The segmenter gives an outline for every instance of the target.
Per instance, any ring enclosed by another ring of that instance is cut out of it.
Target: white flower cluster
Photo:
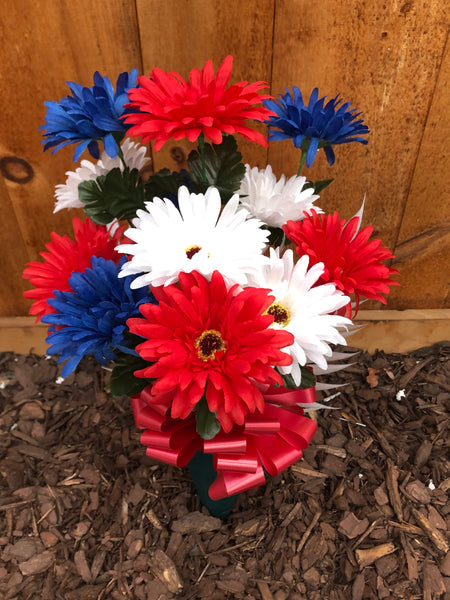
[[[55,187],[55,194],[56,201],[53,212],[55,213],[63,209],[74,208],[83,208],[83,204],[79,199],[78,188],[79,184],[85,181],[95,180],[98,177],[106,174],[113,169],[118,167],[123,171],[124,165],[119,156],[115,158],[109,157],[104,150],[100,159],[96,163],[86,160],[81,161],[81,166],[74,171],[68,171],[66,174],[67,178],[65,184],[60,184]],[[125,164],[131,169],[136,169],[140,170],[151,160],[148,156],[146,147],[132,141],[126,137],[121,147]]]
[[[321,209],[312,205],[320,196],[315,195],[312,187],[305,187],[307,178],[300,176],[293,176],[287,180],[283,174],[278,182],[270,165],[259,171],[257,167],[251,168],[246,164],[246,172],[238,192],[241,198],[241,203],[254,217],[258,218],[269,226],[281,228],[289,220],[296,221],[304,217],[304,212],[309,212],[312,207],[318,213],[323,213]]]
[[[247,210],[239,206],[239,198],[237,194],[230,199],[222,210],[220,194],[216,188],[209,188],[205,194],[191,194],[184,185],[178,191],[178,210],[172,201],[155,197],[151,202],[146,202],[146,210],[137,210],[137,218],[133,220],[133,227],[126,231],[126,237],[135,243],[118,245],[119,251],[134,257],[122,267],[121,275],[140,274],[131,284],[132,289],[148,285],[168,285],[177,281],[180,272],[197,271],[209,279],[216,269],[230,285],[236,283],[243,285],[247,284],[249,275],[268,260],[262,255],[266,247],[269,232],[262,229],[260,221],[251,217]]]

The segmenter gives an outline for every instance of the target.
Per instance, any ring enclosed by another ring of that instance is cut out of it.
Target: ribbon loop
[[[136,427],[142,429],[150,428],[158,431],[162,431],[163,427],[167,420],[166,416],[160,414],[148,406],[148,405],[142,397],[135,396],[131,398],[131,403],[135,421]]]
[[[246,455],[238,455],[234,456],[226,455],[216,455],[214,463],[215,470],[220,471],[231,471],[245,473],[256,473],[258,465],[258,461],[257,457],[249,457]]]
[[[247,441],[244,435],[224,435],[219,433],[211,440],[203,440],[203,451],[208,454],[225,453],[244,454],[247,449]]]
[[[271,403],[287,405],[304,404],[311,403],[316,401],[316,394],[315,387],[292,390],[284,387],[284,386],[275,387],[271,386],[264,395],[265,401]]]
[[[249,419],[245,422],[244,429],[245,434],[251,434],[255,435],[258,434],[267,435],[272,434],[274,435],[279,432],[280,428],[280,422],[276,419]]]
[[[167,450],[150,446],[147,447],[146,452],[147,456],[156,460],[169,464],[173,466],[182,467],[186,466],[200,448],[200,444],[196,439],[191,439],[189,443],[186,446],[172,450]]]

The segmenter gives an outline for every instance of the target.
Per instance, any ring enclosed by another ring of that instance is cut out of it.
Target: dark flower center
[[[221,336],[221,333],[216,330],[210,329],[212,330],[205,330],[195,341],[195,345],[198,355],[204,362],[210,359],[214,359],[216,351],[217,352],[226,350],[226,345]]]
[[[201,250],[201,247],[197,245],[192,245],[194,246],[191,246],[185,250],[187,258],[190,259],[197,253]]]
[[[267,309],[266,313],[272,315],[274,318],[274,322],[284,327],[289,323],[290,319],[290,314],[288,309],[279,302],[275,302]]]

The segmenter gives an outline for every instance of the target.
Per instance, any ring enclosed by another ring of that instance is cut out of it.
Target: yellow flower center
[[[274,322],[278,324],[283,327],[284,327],[289,323],[290,319],[290,314],[288,309],[284,305],[279,302],[275,302],[266,310],[266,314],[271,314],[274,318]]]
[[[201,247],[197,245],[193,245],[185,249],[185,252],[188,259],[191,259],[195,254],[201,250]]]
[[[211,329],[209,330],[205,330],[195,341],[195,346],[197,349],[198,357],[205,361],[215,358],[215,353],[221,351],[226,351],[226,345],[224,340],[223,340],[220,332],[216,330]]]

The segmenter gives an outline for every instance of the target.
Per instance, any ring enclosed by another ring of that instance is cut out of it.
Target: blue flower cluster
[[[44,103],[47,108],[45,123],[39,129],[44,130],[44,151],[55,146],[54,152],[67,145],[74,143],[78,144],[72,160],[77,161],[86,148],[94,158],[98,159],[100,155],[98,141],[103,140],[106,153],[112,158],[117,156],[119,147],[117,142],[121,139],[128,128],[121,118],[127,112],[123,105],[128,102],[127,90],[137,85],[137,69],[133,69],[129,72],[124,72],[119,75],[116,85],[116,92],[108,77],[102,77],[97,71],[94,75],[94,86],[89,88],[73,82],[66,82],[72,93],[58,102],[51,101]]]
[[[271,100],[265,100],[264,105],[277,114],[266,121],[271,129],[269,139],[277,140],[292,139],[296,148],[301,148],[303,153],[306,152],[306,166],[310,167],[313,163],[318,149],[323,147],[328,162],[331,166],[335,162],[335,157],[332,145],[341,144],[356,141],[366,145],[369,141],[359,136],[368,134],[369,130],[362,120],[357,118],[361,113],[355,113],[356,109],[349,110],[350,103],[345,103],[340,106],[341,101],[338,96],[324,104],[325,96],[319,99],[318,88],[314,89],[307,105],[304,104],[301,92],[298,88],[294,86],[292,95],[286,88],[286,94],[281,96],[278,102]],[[274,127],[280,131],[273,131]]]
[[[58,312],[43,316],[42,321],[51,325],[46,342],[51,345],[48,350],[48,355],[60,355],[58,363],[67,361],[62,370],[62,376],[66,377],[75,370],[83,356],[90,354],[101,364],[116,358],[115,349],[130,353],[124,334],[126,330],[126,321],[131,317],[139,316],[139,305],[148,302],[156,302],[146,287],[131,291],[130,284],[134,276],[118,278],[121,267],[127,259],[123,257],[117,265],[111,260],[93,256],[91,260],[91,267],[82,272],[74,272],[69,280],[71,292],[54,291],[54,298],[47,301]]]

